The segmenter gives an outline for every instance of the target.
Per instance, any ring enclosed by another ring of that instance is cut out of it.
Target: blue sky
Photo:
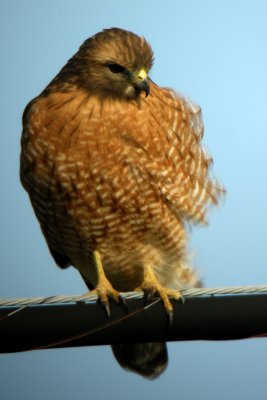
[[[189,96],[201,105],[206,128],[204,142],[214,158],[214,171],[227,187],[228,194],[225,201],[218,210],[212,210],[209,228],[194,228],[190,234],[194,262],[204,279],[206,286],[265,284],[267,279],[267,256],[265,252],[267,231],[267,157],[267,96],[267,2],[263,0],[214,1],[210,0],[167,0],[160,2],[151,1],[65,0],[0,0],[1,84],[0,98],[2,124],[0,152],[1,203],[1,248],[0,297],[41,296],[84,293],[85,287],[78,274],[72,268],[64,272],[56,268],[50,256],[27,197],[20,184],[18,174],[22,112],[28,101],[39,93],[77,49],[84,40],[101,29],[113,26],[125,28],[145,36],[151,43],[156,56],[151,78],[160,85],[172,87]],[[203,342],[173,343],[169,345],[170,364],[166,372],[156,382],[150,382],[121,370],[114,360],[109,347],[42,351],[0,356],[0,380],[3,399],[55,399],[90,398],[103,399],[109,396],[119,399],[152,398],[156,400],[168,395],[186,399],[252,399],[266,399],[267,384],[266,377],[267,348],[265,339],[219,343]]]

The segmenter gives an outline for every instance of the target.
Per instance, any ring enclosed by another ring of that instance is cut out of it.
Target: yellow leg
[[[173,307],[170,301],[170,298],[183,301],[182,294],[178,290],[174,290],[167,288],[160,284],[155,275],[151,266],[146,264],[144,271],[144,277],[143,282],[140,287],[137,288],[136,291],[143,291],[145,296],[146,300],[149,300],[154,294],[158,294],[162,300],[165,309],[169,318],[170,324],[173,319]]]
[[[104,307],[106,311],[108,316],[110,316],[109,299],[109,298],[123,304],[123,301],[121,297],[119,292],[113,288],[113,287],[106,277],[99,252],[94,250],[93,254],[94,262],[96,268],[98,281],[96,286],[94,290],[89,293],[93,294],[97,295],[99,300]]]

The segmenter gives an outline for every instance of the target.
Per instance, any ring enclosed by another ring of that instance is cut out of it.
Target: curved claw
[[[122,297],[118,291],[114,289],[112,285],[106,277],[99,252],[96,249],[93,253],[94,262],[96,269],[98,278],[98,282],[92,293],[96,294],[100,303],[101,303],[105,310],[108,317],[110,317],[110,312],[109,299],[113,300],[118,303],[120,303],[122,307],[128,311],[127,305]]]
[[[150,303],[155,293],[155,292],[154,288],[145,288],[144,290],[143,288],[144,298],[144,304],[147,305]]]
[[[101,301],[100,297],[98,300],[100,301],[103,306],[105,310],[108,317],[109,319],[110,315],[110,311],[109,302],[108,298],[106,301]]]
[[[118,297],[119,303],[125,312],[128,313],[128,307],[126,302],[121,294],[120,293]]]
[[[157,279],[154,274],[152,267],[149,265],[147,265],[144,274],[144,280],[140,287],[137,288],[136,291],[144,291],[144,298],[145,304],[148,304],[151,298],[154,294],[158,294],[161,299],[167,315],[168,319],[168,325],[170,326],[173,321],[173,308],[172,304],[170,300],[171,298],[182,302],[183,305],[184,301],[184,298],[178,290],[174,290],[163,286]]]
[[[110,309],[110,303],[109,305],[110,300],[120,304],[120,305],[125,312],[128,313],[128,308],[126,303],[122,295],[110,286],[109,288],[105,287],[101,287],[97,286],[95,289],[90,292],[90,294],[95,294],[99,297],[97,301],[103,306],[108,317],[110,317],[111,314]]]
[[[172,325],[173,321],[173,308],[172,310],[168,310],[167,313],[168,323],[168,327],[170,327]]]

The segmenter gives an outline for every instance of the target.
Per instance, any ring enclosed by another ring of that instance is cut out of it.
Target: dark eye
[[[110,63],[107,65],[111,72],[117,74],[117,73],[121,73],[124,72],[125,68],[122,66],[116,63]]]

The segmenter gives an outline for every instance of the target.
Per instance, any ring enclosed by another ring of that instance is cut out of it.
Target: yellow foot
[[[100,303],[102,304],[105,309],[108,316],[110,316],[109,299],[114,300],[116,302],[121,304],[123,308],[127,311],[127,306],[124,300],[118,291],[113,288],[113,287],[106,277],[104,271],[100,256],[100,254],[95,250],[93,254],[98,277],[98,282],[94,290],[91,291],[90,294],[96,294]]]
[[[181,293],[177,290],[173,290],[165,287],[160,284],[154,274],[151,266],[146,266],[144,276],[144,280],[140,287],[136,288],[136,291],[144,291],[144,297],[146,305],[154,295],[159,295],[162,301],[168,317],[170,325],[173,320],[173,307],[170,301],[170,299],[180,300],[182,302],[184,301]]]
[[[111,285],[108,280],[105,283],[101,282],[101,284],[97,285],[95,289],[90,292],[90,294],[96,294],[98,297],[99,302],[103,305],[108,316],[110,316],[110,312],[109,301],[110,299],[113,300],[118,303],[122,303],[122,299],[120,293],[114,289]]]

